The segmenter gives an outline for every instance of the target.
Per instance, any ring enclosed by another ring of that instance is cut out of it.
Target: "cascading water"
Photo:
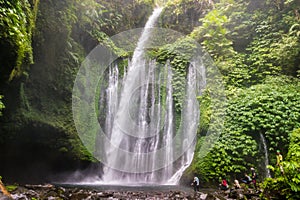
[[[199,66],[202,84],[198,85],[201,88],[197,88],[197,70],[195,68],[197,65],[197,63],[192,63],[189,67],[187,76],[186,97],[183,108],[182,116],[181,131],[188,133],[195,133],[197,130],[198,124],[195,118],[198,119],[200,115],[198,104],[196,98],[196,91],[200,91],[202,86],[203,88],[206,83],[205,73],[205,69],[202,64]],[[181,167],[177,171],[168,181],[169,184],[176,184],[182,175],[185,170],[190,164],[193,158],[194,152],[194,148],[188,148],[182,157],[181,162]],[[192,138],[182,138],[182,150],[186,149],[186,146],[189,140],[192,140]],[[188,136],[192,136],[192,134],[187,134]]]
[[[107,98],[106,96],[108,104],[107,105],[105,129],[105,132],[109,134],[107,135],[111,135],[111,132],[113,124],[114,119],[114,115],[116,112],[118,104],[118,95],[119,77],[119,73],[117,65],[113,66],[110,66],[109,71],[109,75],[108,86],[106,90]]]
[[[270,171],[267,167],[269,164],[269,159],[267,147],[266,141],[262,133],[260,133],[260,136],[262,143],[265,156],[264,162],[266,173],[266,177],[269,178],[271,177]]]
[[[182,86],[183,90],[181,111],[176,110],[174,95],[174,73],[171,65],[167,62],[164,66],[156,64],[156,61],[147,61],[144,56],[144,49],[147,42],[152,33],[152,29],[163,8],[156,8],[146,24],[143,32],[140,37],[127,71],[120,76],[117,65],[113,65],[109,68],[108,77],[108,84],[105,90],[105,111],[106,115],[104,128],[106,137],[109,138],[111,144],[101,144],[105,152],[106,166],[102,177],[102,181],[107,184],[118,184],[122,183],[133,184],[143,183],[148,184],[177,184],[184,170],[188,167],[192,160],[195,143],[195,134],[197,130],[200,115],[199,110],[199,104],[196,99],[196,95],[200,94],[200,86],[205,85],[205,78],[201,77],[202,83],[197,83],[197,76],[204,76],[195,68],[200,63],[194,63],[187,67],[186,83]]]

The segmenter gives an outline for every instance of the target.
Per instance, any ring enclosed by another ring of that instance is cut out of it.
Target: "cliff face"
[[[136,3],[135,1],[122,2],[106,1],[97,2],[93,0],[78,1],[68,0],[39,1],[26,2],[26,8],[20,5],[20,12],[31,12],[27,15],[32,16],[37,12],[36,20],[31,22],[34,29],[33,34],[28,33],[28,42],[33,52],[33,62],[22,61],[15,74],[14,68],[18,55],[12,52],[16,49],[13,38],[7,38],[1,42],[7,42],[1,48],[1,65],[5,65],[1,79],[1,88],[4,103],[6,107],[1,118],[0,147],[1,152],[5,152],[0,155],[1,163],[0,167],[1,175],[12,181],[41,182],[53,179],[57,173],[85,168],[91,164],[97,162],[83,146],[77,135],[72,116],[72,90],[77,71],[85,56],[100,42],[107,37],[125,29],[143,26],[145,20],[151,11],[151,4]],[[4,5],[13,8],[19,5]],[[8,52],[4,51],[7,46],[10,48]],[[134,12],[126,12],[131,8]],[[27,52],[26,59],[30,58]],[[129,17],[132,21],[126,21]],[[29,28],[25,25],[25,30]]]
[[[76,131],[72,123],[71,104],[71,99],[72,81],[76,73],[78,66],[74,61],[69,59],[68,52],[72,51],[82,55],[84,51],[80,44],[73,40],[71,36],[73,27],[75,23],[68,16],[72,10],[70,2],[66,1],[42,1],[39,5],[34,34],[32,38],[32,44],[34,63],[26,68],[23,73],[4,85],[4,103],[6,107],[2,121],[1,132],[2,140],[1,151],[6,153],[1,155],[1,159],[5,164],[1,166],[2,174],[9,179],[20,181],[44,181],[57,172],[74,169],[83,163],[92,160],[91,156],[84,150],[76,136]]]

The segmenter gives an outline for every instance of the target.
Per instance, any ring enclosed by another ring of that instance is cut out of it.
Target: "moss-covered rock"
[[[12,8],[13,14],[22,17],[20,21],[12,22],[11,26],[20,26],[20,34],[26,34],[26,43],[21,44],[26,46],[27,51],[21,56],[26,60],[21,65],[22,73],[15,74],[11,82],[6,82],[19,60],[18,48],[19,40],[6,33],[7,28],[8,32],[15,29],[9,25],[3,23],[9,16],[0,19],[0,26],[6,28],[1,30],[0,64],[8,66],[5,73],[1,74],[1,87],[4,97],[3,101],[6,107],[0,122],[0,151],[6,153],[0,155],[1,164],[0,168],[1,174],[11,181],[44,182],[54,178],[58,173],[82,169],[95,164],[101,166],[86,149],[82,144],[77,134],[72,115],[72,95],[73,83],[81,63],[90,50],[96,46],[111,34],[115,34],[123,29],[135,28],[144,24],[146,17],[150,14],[152,6],[150,3],[139,3],[133,0],[126,3],[122,1],[117,5],[115,1],[75,0],[57,0],[41,1],[34,0],[29,1],[0,1],[1,5],[0,14],[6,13]],[[36,15],[36,23],[31,24],[25,23],[25,20],[34,19]],[[34,64],[32,64],[32,51]],[[92,167],[96,170],[100,167]],[[16,10],[24,13],[14,12]],[[3,39],[3,35],[8,36]],[[9,48],[9,52],[4,51]],[[98,170],[99,175],[102,172]]]
[[[0,3],[0,42],[0,62],[1,66],[0,71],[2,77],[1,82],[11,80],[16,77],[21,76],[28,67],[33,61],[32,56],[32,45],[31,47],[32,39],[32,33],[34,26],[36,14],[37,4],[38,6],[38,0],[34,0],[30,1],[26,0],[22,1],[7,1],[1,0]]]

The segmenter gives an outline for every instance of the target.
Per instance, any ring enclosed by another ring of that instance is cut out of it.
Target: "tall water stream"
[[[269,164],[269,159],[267,147],[266,141],[262,133],[260,133],[260,138],[262,142],[264,154],[265,154],[264,157],[265,155],[264,163],[266,174],[264,175],[268,178],[272,177],[271,176],[270,171],[267,167]]]
[[[131,184],[177,184],[182,174],[192,161],[195,144],[195,137],[198,125],[200,113],[199,108],[199,103],[196,98],[201,88],[205,83],[205,71],[203,66],[196,66],[200,63],[192,63],[187,67],[185,80],[182,83],[182,95],[175,100],[174,93],[174,82],[176,75],[172,67],[168,62],[164,65],[157,64],[156,60],[146,60],[144,47],[153,32],[153,28],[163,8],[156,8],[148,20],[138,42],[132,58],[127,69],[124,73],[119,73],[118,65],[111,65],[109,69],[106,89],[102,91],[104,98],[101,103],[105,105],[105,120],[104,131],[106,136],[109,140],[111,144],[98,144],[104,146],[106,164],[102,178],[102,181],[107,184],[118,184],[122,183]],[[181,106],[176,108],[175,101],[181,101]],[[201,76],[201,84],[198,80],[197,76]],[[199,75],[198,67],[203,72]]]

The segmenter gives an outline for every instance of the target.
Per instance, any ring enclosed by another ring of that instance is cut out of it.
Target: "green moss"
[[[18,187],[17,185],[7,185],[6,188],[8,191],[8,192],[12,192],[16,190]]]
[[[59,0],[41,1],[33,0],[28,3],[28,1],[14,1],[15,5],[11,3],[4,4],[8,6],[17,6],[16,11],[23,10],[25,14],[15,13],[15,14],[27,19],[37,19],[36,24],[32,23],[25,27],[28,35],[28,42],[23,44],[31,47],[27,53],[32,53],[31,45],[33,45],[35,61],[27,75],[16,88],[16,98],[12,101],[14,105],[9,108],[10,116],[6,116],[8,122],[3,127],[7,135],[0,135],[4,137],[17,138],[18,133],[23,132],[38,132],[42,135],[54,134],[56,140],[39,141],[43,145],[49,145],[55,152],[59,152],[76,160],[96,162],[91,154],[92,148],[85,148],[79,138],[73,121],[72,108],[72,95],[73,83],[81,63],[92,48],[100,43],[106,46],[123,58],[128,56],[126,52],[118,47],[107,39],[109,34],[115,33],[120,31],[124,28],[133,28],[137,23],[144,24],[146,17],[150,14],[152,6],[149,2],[137,2],[134,0],[130,3],[122,1],[118,4],[114,1],[102,1],[86,0],[82,1],[64,0]],[[16,77],[20,70],[17,68],[12,70],[11,78]],[[127,60],[123,59],[120,65],[123,71],[127,64]],[[32,61],[22,64],[28,68]],[[34,44],[30,43],[32,35],[34,39]],[[16,26],[19,22],[14,22],[11,26]],[[134,16],[135,20],[126,20]],[[32,33],[33,28],[36,30],[34,36]],[[17,56],[15,58],[11,60],[17,60]],[[135,11],[127,12],[132,9]],[[22,70],[23,75],[26,71]],[[20,25],[21,29],[25,28]]]
[[[11,61],[1,63],[2,66],[4,64],[5,69],[1,69],[10,77],[7,79],[11,80],[16,77],[21,76],[28,68],[29,64],[33,64],[32,43],[32,36],[34,28],[35,20],[35,13],[38,5],[38,1],[34,1],[33,5],[30,4],[28,0],[20,1],[5,1],[1,0],[0,5],[1,9],[0,10],[0,32],[1,46],[5,48],[10,48],[5,50],[10,52],[10,55],[8,57]]]
[[[172,82],[173,90],[173,95],[175,106],[176,111],[180,114],[182,107],[184,96],[186,73],[191,60],[195,54],[197,50],[197,45],[193,39],[189,37],[185,37],[177,39],[173,44],[169,44],[157,49],[150,49],[148,56],[152,58],[157,60],[157,62],[164,65],[169,62],[174,74]]]

